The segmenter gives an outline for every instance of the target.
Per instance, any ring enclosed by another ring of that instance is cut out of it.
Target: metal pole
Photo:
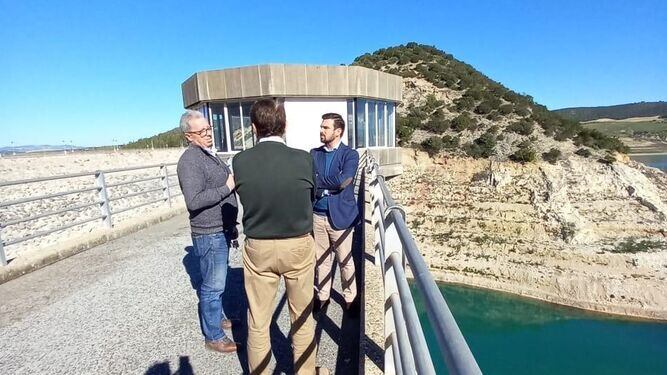
[[[419,374],[436,374],[427,344],[424,336],[424,332],[420,322],[404,271],[401,266],[401,255],[395,252],[389,256],[389,260],[395,275],[403,313],[407,327],[407,334],[409,335],[411,347],[417,369]]]
[[[396,211],[392,211],[390,214],[404,246],[404,250],[411,268],[415,282],[424,297],[427,313],[439,344],[440,349],[450,373],[455,374],[478,374],[482,373],[453,316],[424,261],[402,217]]]
[[[2,239],[2,234],[1,236],[2,228],[0,225],[0,265],[2,266],[6,266],[7,264],[7,260],[4,248],[4,242]]]
[[[97,187],[100,201],[100,208],[103,219],[104,225],[108,228],[112,228],[112,221],[110,205],[107,188],[103,171],[95,171],[96,183]]]
[[[400,358],[402,374],[422,374],[422,372],[417,372],[414,359],[411,352],[410,348],[412,345],[408,338],[408,333],[406,327],[406,323],[405,318],[402,312],[401,302],[397,293],[393,293],[390,297],[391,308],[392,308],[397,337],[398,347],[394,349],[394,354],[397,350]],[[428,374],[435,374],[434,371]]]
[[[394,360],[394,366],[395,374],[398,375],[403,375],[403,370],[401,366],[400,359],[399,355],[395,355],[393,356]],[[398,341],[396,336],[397,335],[393,333],[391,334],[390,335],[391,347],[394,352],[398,351]]]
[[[161,176],[162,174],[163,195],[165,199],[168,203],[170,208],[172,205],[170,187],[169,183],[168,176],[167,166],[163,164],[163,165],[160,166]]]

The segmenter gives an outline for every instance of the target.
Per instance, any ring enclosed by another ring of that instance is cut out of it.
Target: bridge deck
[[[0,286],[0,373],[27,374],[39,373],[60,374],[126,373],[139,374],[240,374],[246,371],[246,352],[243,344],[237,354],[220,354],[205,351],[197,317],[197,299],[193,284],[196,279],[196,260],[192,254],[187,216],[181,215],[173,219],[74,256],[4,284]],[[333,373],[349,374],[358,373],[359,363],[359,320],[342,314],[343,297],[334,290],[329,310],[317,320],[316,335],[319,342],[318,365],[329,367]],[[237,319],[232,335],[237,342],[246,343],[245,306],[240,251],[233,250],[230,256],[230,270],[224,304],[227,314]],[[276,301],[279,308],[271,328],[275,373],[292,373],[292,368],[288,336],[289,318],[282,285]],[[334,289],[340,290],[340,277],[336,275]],[[364,242],[355,235],[355,248]]]

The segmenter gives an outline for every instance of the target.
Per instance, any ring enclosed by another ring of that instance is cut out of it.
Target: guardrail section
[[[8,261],[5,249],[6,247],[84,224],[97,221],[104,227],[109,228],[113,227],[113,217],[118,214],[155,203],[164,202],[171,206],[173,198],[181,194],[175,169],[176,163],[168,163],[74,174],[12,181],[0,183],[0,189],[13,189],[13,195],[28,195],[28,197],[0,202],[0,209],[8,219],[0,224],[0,265],[5,266]],[[37,221],[52,216],[62,216],[65,223],[45,230],[35,230],[29,225],[38,226],[42,225]],[[11,239],[3,240],[7,228],[22,226]],[[40,191],[53,191],[58,190],[48,194],[39,194]],[[4,196],[10,195],[5,192]]]
[[[372,214],[372,223],[374,230],[375,259],[379,264],[384,275],[385,305],[385,339],[389,345],[385,351],[385,374],[435,374],[433,363],[406,276],[406,266],[409,266],[416,286],[423,297],[428,317],[438,342],[438,349],[444,359],[450,374],[482,374],[451,312],[437,286],[406,224],[405,213],[401,207],[395,203],[385,183],[384,177],[379,174],[379,166],[373,157],[369,154],[369,191],[371,196]]]

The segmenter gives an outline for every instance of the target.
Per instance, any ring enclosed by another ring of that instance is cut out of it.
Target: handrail
[[[173,166],[178,164],[176,163],[166,163],[164,164],[155,164],[143,166],[132,167],[111,169],[102,171],[94,171],[84,172],[54,176],[43,177],[19,180],[8,181],[0,182],[0,187],[4,187],[8,186],[25,184],[30,183],[42,182],[54,180],[67,179],[95,175],[100,172],[107,173],[105,174],[115,173],[138,170],[143,169],[155,168],[165,166]]]
[[[50,211],[40,214],[35,215],[22,219],[13,220],[5,223],[0,224],[0,228],[4,228],[8,226],[14,225],[34,220],[41,218],[50,216],[66,212],[97,205],[103,203],[100,201],[94,201],[96,202],[82,204],[68,207],[63,209],[54,211]]]
[[[403,255],[407,260],[418,290],[424,297],[426,311],[434,331],[439,348],[450,374],[481,374],[481,371],[442,295],[439,290],[405,222],[404,216],[393,208],[398,208],[387,187],[383,176],[379,174],[379,167],[373,157],[369,155],[369,171],[372,175],[370,184],[373,197],[373,220],[376,227],[376,241],[385,280],[385,289],[389,288],[395,291],[388,296],[393,303],[396,293],[400,298],[401,312],[397,307],[391,313],[395,317],[404,317],[408,331],[413,363],[417,366],[414,373],[423,374],[435,374],[428,350],[421,349],[425,344],[423,330],[415,323],[418,319],[405,274]],[[402,362],[405,355],[402,351],[404,345],[399,341],[404,340],[398,328],[397,339],[400,348],[396,348],[392,344],[392,350],[398,353]],[[406,374],[406,363],[401,363],[402,372]],[[388,273],[387,264],[393,268],[393,272]],[[385,363],[385,366],[396,366],[392,363]]]
[[[46,195],[27,198],[12,201],[4,202],[0,202],[0,208],[2,208],[25,203],[57,197],[75,194],[85,192],[94,191],[98,189],[97,187],[91,187],[87,188],[67,191],[53,194]]]
[[[0,266],[6,266],[8,261],[5,251],[6,246],[14,245],[28,240],[101,219],[101,223],[108,228],[113,227],[112,216],[117,214],[148,205],[161,202],[166,202],[171,206],[172,198],[182,195],[178,182],[174,183],[170,178],[174,177],[178,178],[177,174],[168,172],[168,167],[176,165],[178,163],[166,163],[141,166],[88,172],[19,180],[0,182],[0,188],[25,184],[84,177],[95,177],[95,186],[58,192],[45,195],[23,198],[4,202],[0,202],[0,208],[9,207],[22,204],[81,193],[92,192],[97,192],[98,196],[96,200],[49,211],[35,213],[31,216],[17,218],[0,224]],[[94,206],[99,206],[99,214],[91,217],[69,223],[49,230],[37,231],[26,236],[3,241],[2,236],[2,230],[6,227],[32,221],[50,216],[78,210]],[[143,177],[107,184],[105,179],[105,175],[116,173],[150,169],[153,168],[160,168],[158,176]],[[158,180],[159,186],[142,186],[140,191],[113,197],[109,196],[109,188]],[[150,199],[118,210],[112,210],[111,203],[126,199],[152,193],[162,191],[162,195],[158,199],[154,193],[144,199]]]

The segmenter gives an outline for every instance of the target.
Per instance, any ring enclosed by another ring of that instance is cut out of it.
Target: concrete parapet
[[[371,149],[367,149],[375,158],[379,165],[381,174],[387,178],[396,176],[402,174],[403,170],[402,161],[402,148],[373,148]]]

